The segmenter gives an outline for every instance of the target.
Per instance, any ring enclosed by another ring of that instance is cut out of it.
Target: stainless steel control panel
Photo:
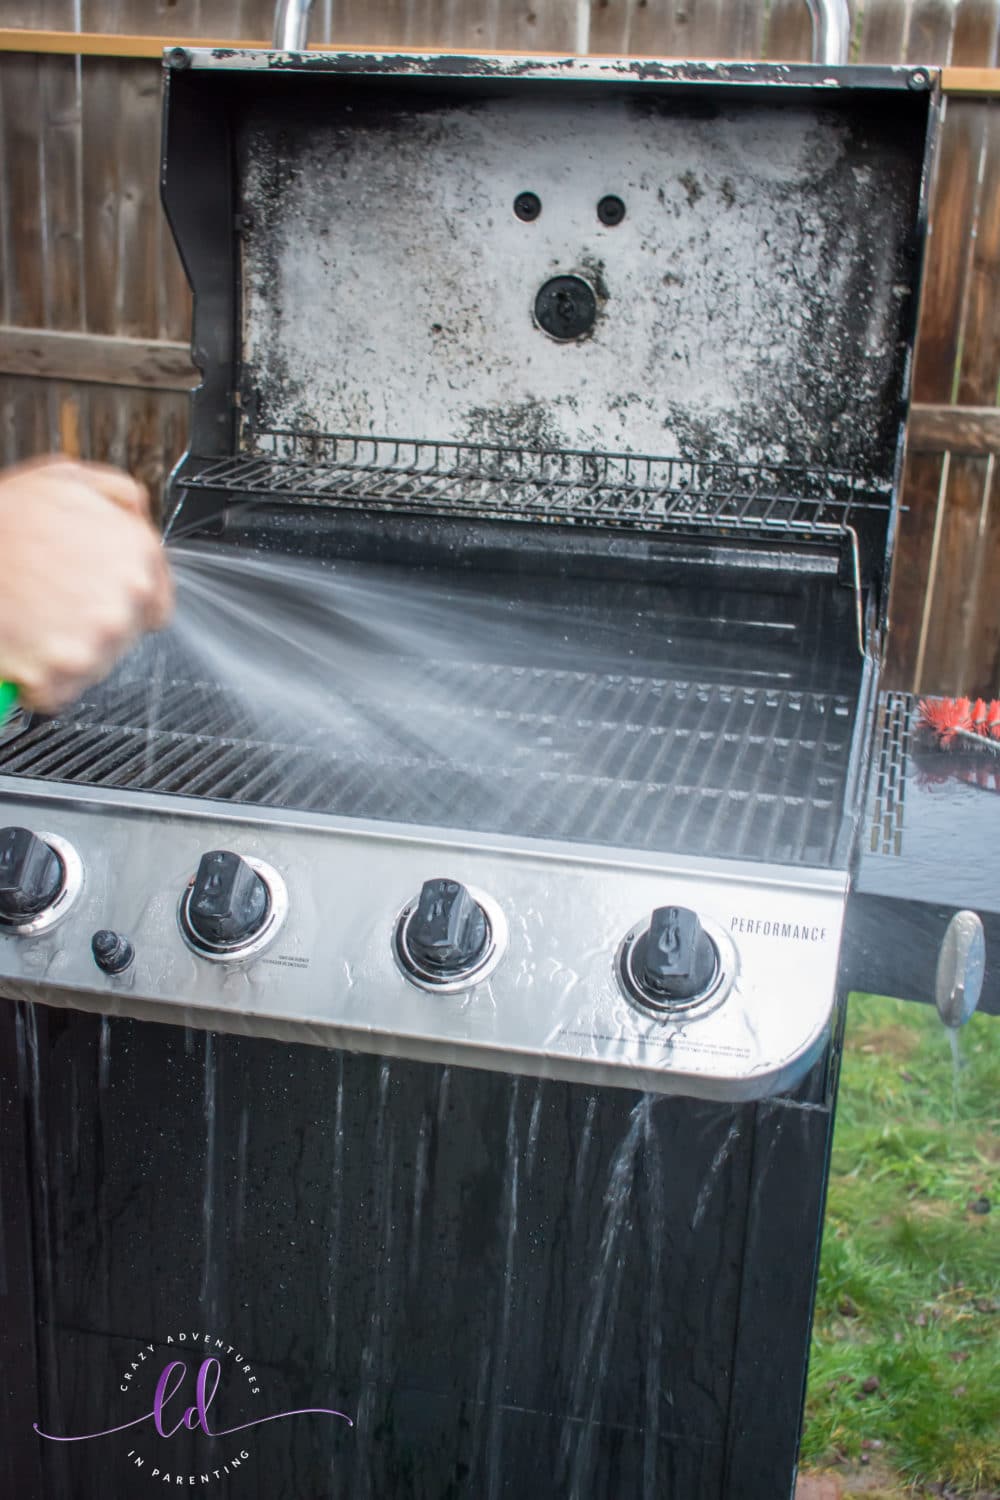
[[[572,1081],[730,1100],[766,1096],[792,1086],[826,1044],[833,1007],[846,885],[844,873],[636,854],[583,846],[533,843],[255,809],[250,817],[218,804],[96,791],[62,795],[43,785],[0,779],[0,824],[57,839],[77,887],[50,923],[0,921],[0,995],[124,1016]],[[233,860],[202,861],[213,850],[240,856]],[[242,902],[246,913],[242,926],[229,907]]]

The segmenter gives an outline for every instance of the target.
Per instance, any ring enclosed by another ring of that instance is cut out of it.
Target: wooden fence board
[[[334,7],[334,41],[337,46],[382,47],[393,45],[434,48],[457,46],[474,49],[521,49],[575,52],[580,32],[579,8],[575,0],[545,4],[540,0],[471,0],[460,5],[447,0],[428,8],[419,0],[412,7],[403,0],[385,0],[375,8],[366,0],[345,0]]]
[[[859,61],[866,64],[894,63],[903,57],[909,20],[909,5],[905,3],[887,4],[873,4],[869,0],[864,9],[860,31]]]
[[[920,653],[915,664],[916,681],[961,692],[973,691],[976,669],[969,661],[975,600],[976,562],[988,498],[987,485],[993,460],[981,457],[953,456],[938,525],[937,544],[931,572],[931,585],[924,602]]]
[[[907,444],[910,452],[982,454],[1000,453],[1000,408],[993,406],[918,405],[911,406],[907,434]]]
[[[162,212],[159,195],[160,132],[159,109],[161,82],[157,65],[135,66],[125,63],[116,65],[119,100],[117,114],[121,140],[118,150],[118,229],[119,251],[117,273],[115,333],[141,338],[159,326],[159,303],[156,280],[157,266],[157,242]]]
[[[941,143],[934,200],[914,382],[914,400],[925,402],[944,402],[952,398],[969,261],[969,231],[974,219],[985,119],[980,103],[958,98],[948,103]]]
[[[911,453],[907,457],[903,486],[907,511],[901,516],[895,554],[890,612],[890,657],[887,666],[890,680],[900,687],[914,684],[920,652],[925,600],[934,548],[934,541],[944,481],[951,462],[945,454]]]
[[[77,329],[84,325],[83,290],[82,138],[81,133],[81,64],[74,58],[45,59],[40,66],[40,103],[43,120],[42,149],[44,180],[44,293],[47,326],[56,329]]]
[[[995,404],[1000,380],[1000,319],[995,315],[1000,283],[1000,103],[990,102],[980,107],[984,122],[982,165],[966,294],[961,359],[957,389],[957,401],[962,405],[977,406]]]
[[[232,39],[271,37],[275,10],[274,0],[79,0],[80,30],[86,31],[151,35],[165,34],[228,37]],[[0,0],[0,27],[75,29],[77,25],[75,0]],[[330,25],[330,7],[321,0],[315,0],[313,28],[318,32],[322,21]]]
[[[83,130],[86,147],[84,158],[84,264],[87,328],[94,333],[111,335],[117,331],[117,271],[122,248],[119,230],[121,210],[120,175],[118,151],[120,128],[118,116],[118,62],[93,58],[84,65],[82,94]],[[130,245],[125,252],[133,253]]]
[[[0,0],[0,26],[11,26],[27,28],[46,27],[72,30],[75,24],[73,0]]]
[[[51,379],[179,391],[190,390],[197,382],[198,376],[185,343],[112,337],[82,333],[0,326],[0,373],[32,376]]]
[[[47,402],[48,382],[26,381],[0,375],[0,458],[5,466],[47,451],[55,446],[50,428],[50,415]]]
[[[0,107],[3,117],[3,134],[6,154],[3,210],[8,253],[4,294],[5,320],[35,326],[45,324],[42,229],[41,128],[39,109],[39,84],[40,60],[30,55],[5,60],[0,87]]]
[[[957,66],[992,65],[996,59],[998,21],[1000,21],[1000,9],[995,0],[960,0],[955,9],[954,32],[950,62]]]
[[[949,58],[955,14],[953,0],[913,0],[910,9],[909,23],[906,40],[905,60],[909,62],[935,64],[948,62]]]
[[[764,43],[766,55],[769,59],[782,60],[810,60],[812,53],[812,31],[808,10],[801,0],[772,0]]]
[[[1000,576],[1000,463],[995,462],[991,474],[985,514],[977,544],[977,573],[973,599],[968,618],[968,630],[965,642],[965,658],[960,664],[958,681],[967,682],[969,691],[985,697],[995,697],[1000,689],[1000,608],[998,604],[997,580]]]
[[[665,4],[649,0],[592,0],[590,8],[589,50],[594,53],[662,56],[680,58],[727,58],[763,56],[768,9],[757,0],[665,0]]]

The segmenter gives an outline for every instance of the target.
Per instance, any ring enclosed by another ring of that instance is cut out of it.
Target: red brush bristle
[[[956,699],[919,700],[918,725],[933,734],[942,748],[950,748],[959,740],[979,739],[1000,741],[1000,700],[971,700],[965,697]]]
[[[935,734],[943,748],[949,748],[954,742],[960,731],[970,731],[972,726],[972,710],[969,698],[956,699],[920,700],[919,705],[920,724]]]

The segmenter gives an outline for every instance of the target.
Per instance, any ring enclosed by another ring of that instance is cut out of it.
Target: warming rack
[[[850,472],[803,466],[669,458],[594,451],[529,449],[483,443],[441,442],[276,429],[252,433],[250,450],[222,459],[191,459],[182,481],[187,488],[224,492],[229,496],[372,509],[397,509],[481,518],[623,525],[642,530],[678,529],[790,534],[801,537],[838,537],[851,530],[856,513],[889,510],[889,492],[878,493]]]

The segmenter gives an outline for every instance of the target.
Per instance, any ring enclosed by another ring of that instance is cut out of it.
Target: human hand
[[[58,458],[46,458],[0,473],[0,678],[16,683],[23,706],[50,714],[71,703],[91,684],[101,679],[144,631],[163,628],[172,612],[173,586],[160,539],[149,518],[149,500],[145,488],[117,469]]]

